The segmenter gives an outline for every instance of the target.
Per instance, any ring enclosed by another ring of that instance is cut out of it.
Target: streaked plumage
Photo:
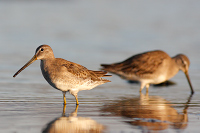
[[[41,60],[41,64],[40,65],[42,73],[44,77],[51,86],[57,89],[62,91],[63,93],[64,104],[66,104],[65,93],[68,92],[73,95],[76,99],[76,104],[80,104],[78,102],[77,93],[82,90],[89,90],[97,86],[111,81],[101,78],[103,77],[109,76],[111,75],[106,75],[107,72],[101,71],[95,71],[89,70],[86,68],[78,64],[59,58],[55,58],[53,52],[53,51],[50,46],[46,45],[40,45],[36,50],[34,57],[27,63],[17,72],[15,73],[13,77],[14,77],[36,60]]]
[[[191,93],[194,93],[189,77],[188,72],[190,62],[186,55],[180,54],[176,55],[176,56],[171,58],[168,54],[160,50],[155,50],[157,51],[151,51],[135,55],[129,58],[124,61],[117,63],[109,64],[102,64],[100,65],[104,67],[101,69],[118,75],[128,80],[133,80],[141,82],[140,92],[146,86],[147,92],[150,84],[158,84],[167,80],[171,78],[177,74],[179,70],[182,70],[185,74],[188,80],[191,89]]]

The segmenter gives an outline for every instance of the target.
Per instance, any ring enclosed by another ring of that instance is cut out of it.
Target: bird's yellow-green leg
[[[142,83],[141,82],[140,93],[142,90],[145,86],[145,85],[146,84]]]
[[[66,106],[66,104],[64,104],[63,107],[63,111],[62,116],[65,116]]]
[[[75,117],[77,116],[78,108],[79,105],[76,105],[76,107],[74,111],[69,115]]]
[[[148,93],[148,90],[150,85],[148,84],[146,84],[146,93]]]
[[[66,97],[65,96],[66,92],[64,90],[63,93],[63,99],[64,103],[62,104],[66,105],[67,104],[66,101]]]
[[[74,96],[76,100],[76,105],[79,105],[77,94],[74,95]]]
[[[75,113],[76,112],[77,113],[79,105],[76,105]]]

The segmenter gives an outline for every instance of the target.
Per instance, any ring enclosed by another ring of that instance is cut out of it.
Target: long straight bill
[[[191,82],[189,76],[188,72],[185,72],[186,77],[190,86],[191,90],[191,94],[195,93],[194,92]]]
[[[26,63],[23,67],[14,74],[13,77],[15,77],[22,71],[36,60],[37,60],[37,58],[35,54],[32,59]]]

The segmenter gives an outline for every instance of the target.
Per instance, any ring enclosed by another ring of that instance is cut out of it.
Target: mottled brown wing
[[[108,73],[105,71],[98,71],[88,70],[93,73],[94,73],[99,77],[111,77],[113,75],[105,75]]]
[[[72,62],[69,62],[62,65],[66,67],[68,72],[69,72],[75,76],[79,78],[88,79],[86,78],[96,79],[99,77],[93,73],[91,73],[91,71],[87,69],[87,68],[83,66]]]
[[[85,79],[90,78],[95,81],[101,80],[105,80],[100,78],[102,77],[111,76],[109,75],[104,75],[108,72],[100,71],[95,71],[89,70],[85,67],[81,65],[68,61],[69,62],[62,65],[65,66],[67,69],[67,71],[79,78],[81,78]]]
[[[136,55],[133,56],[122,62],[109,65],[110,66],[102,65],[104,66],[106,71],[108,70],[108,68],[114,72],[120,71],[124,73],[129,73],[129,74],[133,73],[137,75],[144,74],[150,74],[154,72],[162,63],[164,59],[169,58],[169,57],[165,52],[157,50],[158,51],[152,51],[143,53]],[[106,68],[107,66],[107,70]]]

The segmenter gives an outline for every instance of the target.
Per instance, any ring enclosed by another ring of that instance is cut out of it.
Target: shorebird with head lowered
[[[111,75],[106,75],[107,72],[103,71],[97,71],[89,70],[81,65],[65,60],[61,58],[55,58],[54,55],[53,51],[50,46],[46,45],[40,45],[36,50],[35,54],[32,59],[25,64],[20,70],[15,73],[13,77],[17,76],[18,74],[36,60],[41,60],[40,66],[41,68],[42,73],[47,82],[53,87],[61,91],[62,91],[63,95],[64,105],[66,105],[66,100],[65,96],[66,92],[68,92],[74,96],[76,100],[76,104],[78,105],[79,104],[78,100],[77,93],[82,90],[90,90],[97,86],[111,81],[101,78],[103,77],[107,77]]]
[[[191,89],[191,93],[193,94],[194,92],[189,76],[188,71],[190,63],[188,57],[182,54],[179,54],[171,58],[168,54],[160,50],[155,50],[157,51],[150,51],[135,55],[129,58],[124,61],[118,63],[108,64],[102,64],[100,65],[104,67],[101,69],[118,75],[125,79],[130,80],[139,81],[141,84],[140,89],[140,93],[145,86],[146,86],[146,91],[148,92],[149,85],[152,84],[158,84],[167,80],[173,77],[177,74],[179,70],[182,70],[185,74]]]

